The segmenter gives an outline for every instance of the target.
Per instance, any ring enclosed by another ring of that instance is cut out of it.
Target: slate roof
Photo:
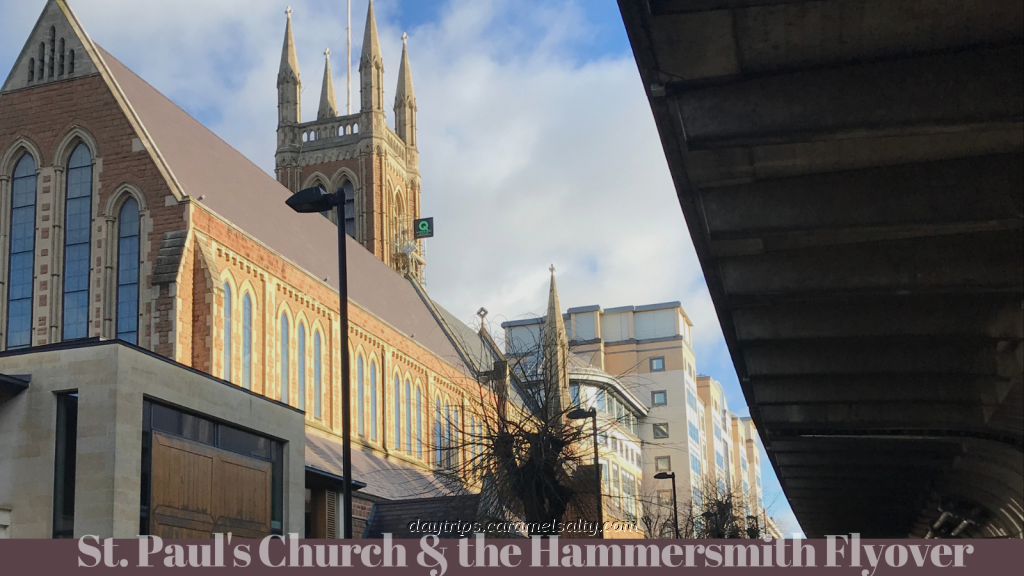
[[[362,538],[382,538],[384,533],[390,533],[395,539],[418,539],[427,534],[435,534],[442,538],[462,538],[473,532],[465,529],[460,533],[458,523],[472,524],[476,519],[480,498],[479,494],[434,498],[426,498],[393,502],[381,502],[375,503]],[[419,520],[419,526],[414,525]]]
[[[352,479],[363,483],[367,486],[360,490],[360,494],[386,500],[403,500],[444,496],[455,494],[457,489],[446,485],[442,479],[430,473],[417,468],[396,458],[386,458],[372,452],[358,449],[353,445],[352,456]],[[322,471],[338,477],[343,477],[342,445],[340,439],[335,440],[307,431],[306,435],[305,452],[306,467]]]
[[[337,227],[325,218],[293,212],[284,204],[291,192],[247,158],[179,107],[102,48],[98,48],[106,67],[151,138],[170,173],[186,195],[200,200],[201,204],[304,270],[337,289]],[[347,238],[349,299],[462,371],[467,369],[462,357],[411,282],[391,269],[353,239]],[[451,315],[448,325],[458,331],[462,340],[479,342],[479,336]]]

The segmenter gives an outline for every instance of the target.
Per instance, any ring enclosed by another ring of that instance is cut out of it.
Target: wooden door
[[[154,431],[152,446],[152,479],[150,533],[163,538],[176,539],[193,538],[211,538],[213,533],[232,533],[237,538],[261,538],[271,533],[271,488],[272,472],[271,463],[231,452],[211,446]]]

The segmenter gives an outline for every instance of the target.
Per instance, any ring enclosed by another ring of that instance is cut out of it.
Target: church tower
[[[407,46],[407,36],[403,34],[403,45],[395,103],[395,127],[388,126],[385,108],[384,65],[372,1],[368,8],[358,69],[360,86],[360,111],[347,115],[339,115],[335,95],[329,50],[325,51],[324,77],[316,120],[304,121],[301,114],[301,83],[289,7],[278,87],[279,106],[278,141],[275,166],[278,181],[293,192],[319,185],[330,191],[343,189],[346,199],[344,224],[347,233],[389,266],[422,282],[426,263],[422,241],[414,238],[413,221],[420,217],[420,179],[416,138],[416,106]]]

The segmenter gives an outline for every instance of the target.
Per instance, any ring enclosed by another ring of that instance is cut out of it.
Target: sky
[[[597,304],[605,308],[679,301],[693,322],[698,371],[722,382],[731,411],[743,416],[748,413],[677,198],[653,119],[615,0],[376,0],[374,4],[385,68],[385,102],[393,103],[403,32],[408,34],[409,56],[417,100],[423,215],[435,218],[436,236],[426,245],[427,287],[433,298],[469,324],[482,306],[495,322],[544,315],[550,263],[557,267],[560,300],[564,308]],[[69,0],[92,39],[272,175],[276,142],[276,86],[288,1],[293,9],[293,24],[303,83],[303,120],[315,120],[324,72],[324,49],[330,48],[339,110],[345,110],[345,3],[338,0]],[[44,0],[0,0],[0,69],[9,72],[44,5]],[[800,531],[762,448],[764,503],[788,534]],[[358,61],[366,15],[366,0],[352,0],[353,108],[358,109]]]

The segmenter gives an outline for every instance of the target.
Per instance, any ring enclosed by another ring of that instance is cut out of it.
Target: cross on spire
[[[555,274],[556,268],[554,264],[551,264],[549,268],[549,272],[550,271],[553,276]]]
[[[291,7],[289,6],[288,6],[285,11],[285,12],[289,19],[290,18],[292,13],[293,12]]]
[[[403,46],[407,43],[408,36],[407,33],[403,32],[402,36]]]
[[[325,56],[329,57],[331,53],[331,51],[328,47],[324,52]]]

